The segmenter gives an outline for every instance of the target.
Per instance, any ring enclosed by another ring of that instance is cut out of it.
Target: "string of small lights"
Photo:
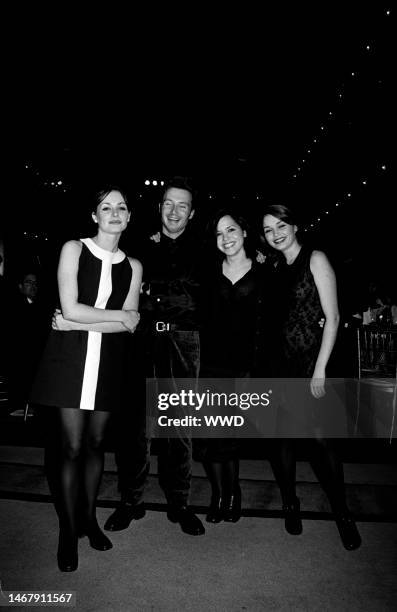
[[[288,180],[292,187],[297,186],[316,155],[319,151],[319,145],[326,142],[326,138],[343,118],[344,105],[348,102],[349,93],[359,82],[361,78],[365,75],[368,62],[377,58],[377,41],[373,38],[362,41],[357,56],[357,64],[349,70],[343,82],[337,87],[334,98],[316,133],[311,138],[304,148],[304,153],[297,166]],[[356,183],[332,204],[327,204],[327,209],[315,213],[315,217],[304,227],[304,231],[314,230],[322,221],[327,219],[334,212],[343,207],[344,204],[353,198],[359,188],[364,188],[379,174],[385,175],[389,167],[385,160],[377,163],[372,171],[368,171],[361,179],[353,179]],[[47,176],[30,160],[25,162],[25,169],[40,187],[60,193],[68,193],[72,186],[60,175]],[[157,178],[147,178],[142,182],[146,188],[152,187],[156,188],[164,186],[164,180]],[[207,194],[208,200],[216,201],[219,195],[213,190]],[[382,19],[389,19],[391,15],[391,9],[382,9]],[[136,191],[135,197],[141,199],[145,197],[145,189]],[[377,78],[373,84],[380,89],[384,84],[382,78]],[[40,236],[34,233],[28,235],[25,231],[24,235],[30,239],[38,240]],[[263,201],[263,196],[258,193],[251,198],[257,201]],[[233,200],[239,197],[234,194],[230,196]],[[361,58],[362,65],[358,64]]]
[[[60,178],[59,176],[50,178],[47,176],[44,177],[40,170],[37,169],[32,162],[26,160],[24,167],[29,172],[31,177],[38,183],[40,187],[55,189],[58,191],[66,193],[69,187],[66,183],[64,179]]]
[[[316,227],[320,222],[328,218],[327,216],[331,214],[335,209],[339,209],[344,204],[353,197],[353,190],[346,193],[344,197],[335,202],[333,210],[326,210],[322,212],[318,213],[316,219],[311,222],[308,227],[304,228],[304,232],[310,231]],[[381,164],[374,172],[371,176],[362,179],[357,186],[357,189],[361,187],[364,188],[377,176],[383,175],[384,176],[387,170],[386,164]]]
[[[304,153],[304,157],[300,159],[297,166],[291,175],[290,180],[295,181],[302,176],[303,171],[308,165],[309,159],[313,154],[317,145],[328,135],[332,126],[340,115],[345,100],[347,96],[348,88],[364,74],[366,69],[365,63],[359,70],[355,69],[351,70],[347,77],[337,89],[334,103],[335,107],[328,111],[326,116],[321,123],[318,133],[313,136],[312,139],[305,149]],[[366,62],[374,57],[376,53],[376,43],[373,41],[366,41],[362,43],[360,57]],[[391,14],[391,9],[384,9],[383,14],[384,18],[389,18]],[[377,79],[376,84],[380,87],[384,84],[382,79]]]
[[[320,126],[319,132],[313,139],[312,144],[305,150],[305,158],[301,159],[297,167],[292,176],[292,180],[296,181],[303,173],[303,166],[307,167],[308,158],[313,154],[314,149],[313,144],[317,145],[326,134],[330,132],[331,124],[336,122],[338,118],[342,116],[343,104],[346,100],[348,87],[357,84],[360,78],[364,76],[368,65],[367,60],[375,58],[377,49],[375,40],[373,40],[363,42],[361,48],[360,57],[364,60],[364,64],[360,68],[360,70],[355,69],[351,71],[347,78],[337,91],[336,102],[338,106],[329,111],[326,119]],[[347,201],[351,200],[358,188],[365,188],[372,179],[377,175],[381,175],[385,176],[388,168],[385,162],[380,162],[374,167],[373,172],[358,180],[356,186],[348,191],[333,204],[332,208],[316,213],[316,216],[303,231],[312,231],[323,221],[329,218],[331,213],[341,208]],[[384,85],[383,79],[376,76],[372,86],[380,88]],[[391,14],[391,9],[383,9],[383,18],[388,19]],[[351,127],[352,122],[348,121],[349,127]]]

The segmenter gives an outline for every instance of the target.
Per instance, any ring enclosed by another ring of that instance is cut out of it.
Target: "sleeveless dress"
[[[251,269],[233,284],[222,272],[221,267],[215,272],[207,284],[205,291],[203,311],[203,321],[201,337],[201,376],[211,378],[219,377],[242,378],[250,375],[253,366],[255,343],[255,334],[257,326],[256,314],[259,295],[259,273],[254,263]]]
[[[279,438],[309,438],[338,437],[346,433],[344,405],[342,401],[335,401],[336,397],[334,393],[327,390],[325,397],[319,400],[313,397],[310,390],[310,383],[320,349],[323,331],[318,322],[324,315],[318,292],[310,266],[312,250],[302,246],[299,253],[293,264],[287,265],[284,259],[277,269],[282,310],[280,347],[281,353],[279,375],[283,380],[284,401],[279,408],[277,425]]]
[[[235,391],[232,380],[250,377],[254,368],[256,335],[262,296],[262,278],[258,267],[253,263],[251,269],[233,284],[223,273],[221,265],[215,270],[204,289],[203,306],[203,321],[201,333],[201,361],[200,378],[219,379],[219,392]],[[238,457],[241,442],[240,438],[208,438],[195,441],[195,458],[202,461],[219,462],[226,462]]]
[[[310,266],[310,261],[312,250],[302,246],[298,255],[292,264],[287,265],[283,258],[278,270],[278,281],[280,286],[282,314],[281,329],[281,347],[282,351],[280,376],[298,378],[302,377],[311,378],[319,352],[323,331],[319,324],[320,319],[324,316],[318,292]]]
[[[80,331],[61,331],[51,330],[31,393],[30,401],[42,405],[88,410],[113,411],[120,407],[123,387],[127,345],[127,333],[107,333]],[[81,239],[82,245],[78,270],[78,302],[97,308],[116,310],[121,309],[129,291],[132,274],[131,266],[127,257],[120,249],[113,253],[101,248],[91,238]]]

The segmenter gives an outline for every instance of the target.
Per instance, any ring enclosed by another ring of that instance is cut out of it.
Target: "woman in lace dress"
[[[302,246],[298,238],[298,226],[292,212],[284,205],[273,205],[266,208],[263,218],[264,235],[268,244],[279,256],[276,261],[277,291],[276,301],[279,305],[278,313],[280,326],[278,371],[277,376],[284,378],[307,379],[308,391],[321,411],[321,398],[325,395],[326,368],[335,343],[339,321],[336,282],[334,271],[325,253]],[[343,544],[349,550],[357,549],[362,541],[346,505],[343,467],[330,441],[314,434],[310,442],[317,471],[330,501]],[[300,503],[295,491],[296,469],[294,426],[288,430],[288,436],[278,441],[273,465],[282,495],[286,531],[297,536],[303,531],[300,516]],[[295,402],[291,401],[286,411],[294,418]],[[318,323],[322,316],[326,320],[322,329]],[[296,410],[305,411],[305,406],[296,406]],[[308,397],[307,405],[313,404]]]

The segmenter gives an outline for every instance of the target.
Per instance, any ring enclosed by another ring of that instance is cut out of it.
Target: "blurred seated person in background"
[[[38,276],[33,269],[27,269],[20,276],[18,284],[18,291],[11,296],[13,313],[13,319],[18,322],[12,332],[11,345],[11,356],[10,391],[11,407],[14,412],[25,408],[38,362],[41,356],[50,329],[51,317],[50,305],[45,305],[39,297],[39,283]]]
[[[397,292],[395,289],[394,291],[394,295],[392,295],[391,304],[391,313],[392,325],[397,325]]]
[[[368,284],[368,286],[362,302],[362,310],[363,324],[366,325],[373,323],[383,326],[388,326],[392,325],[392,298],[391,293],[387,287],[382,283],[371,280]]]

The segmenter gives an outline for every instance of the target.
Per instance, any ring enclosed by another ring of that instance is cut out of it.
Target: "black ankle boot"
[[[206,521],[210,523],[218,523],[222,521],[224,517],[224,512],[222,503],[222,499],[219,494],[215,496],[213,495],[211,499],[210,507],[206,516]]]
[[[90,546],[95,549],[101,551],[107,551],[113,547],[112,543],[108,537],[103,533],[98,524],[96,520],[86,524],[85,532],[89,540]]]
[[[63,572],[72,572],[76,570],[78,566],[78,540],[77,536],[72,536],[64,530],[60,530],[57,555],[57,559],[59,570]]]
[[[292,535],[299,535],[303,532],[302,524],[300,516],[300,501],[296,497],[294,503],[284,504],[282,509],[283,509],[285,520],[285,528],[288,533]]]
[[[342,542],[345,549],[351,551],[356,549],[360,547],[361,543],[361,538],[353,518],[352,519],[351,515],[347,512],[343,514],[337,514],[335,518]]]
[[[239,485],[233,494],[228,497],[225,501],[224,514],[224,522],[237,522],[241,517],[241,490]]]

